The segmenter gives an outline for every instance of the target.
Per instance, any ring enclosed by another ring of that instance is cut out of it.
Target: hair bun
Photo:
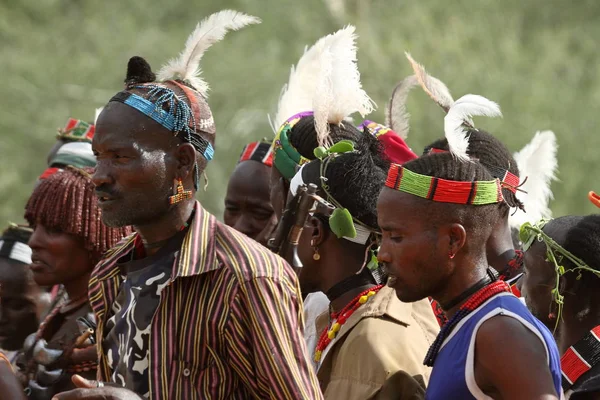
[[[156,75],[152,72],[151,67],[147,61],[143,58],[138,56],[134,56],[129,60],[127,68],[127,73],[125,81],[126,87],[133,85],[138,84],[153,82],[156,80]]]

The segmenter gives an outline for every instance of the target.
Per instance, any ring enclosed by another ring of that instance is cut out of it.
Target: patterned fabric
[[[70,117],[65,126],[63,130],[59,130],[58,138],[73,141],[79,141],[84,142],[91,143],[95,132],[95,125],[79,120],[71,118]]]
[[[295,272],[283,260],[252,240],[219,222],[196,203],[194,219],[173,264],[171,278],[160,293],[160,302],[150,325],[149,399],[240,399],[257,398],[280,399],[323,399],[302,337],[303,325],[301,294]],[[115,246],[95,268],[90,281],[90,301],[99,321],[97,330],[99,358],[98,378],[105,381],[110,380],[112,372],[103,343],[110,306],[115,300],[122,284],[117,260],[133,251],[136,233]]]
[[[145,397],[149,396],[148,372],[150,353],[149,341],[151,321],[160,301],[160,293],[170,278],[176,252],[181,246],[187,230],[180,232],[172,238],[156,253],[148,257],[132,260],[126,256],[121,258],[118,263],[120,269],[122,282],[119,292],[111,308],[112,316],[108,319],[105,330],[106,338],[103,345],[106,350],[108,362],[112,371],[111,381],[130,388]]]
[[[273,155],[271,143],[265,142],[253,142],[245,146],[238,162],[239,163],[250,160],[257,161],[272,168],[273,162]]]
[[[312,111],[299,113],[291,117],[282,124],[273,142],[273,164],[283,177],[290,181],[296,173],[298,167],[310,161],[302,156],[300,154],[289,141],[288,134],[292,129],[302,118],[313,115]]]

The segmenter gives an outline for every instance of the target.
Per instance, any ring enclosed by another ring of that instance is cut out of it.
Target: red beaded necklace
[[[386,285],[377,285],[362,292],[358,295],[340,311],[336,313],[331,313],[331,320],[335,320],[335,321],[330,328],[326,328],[321,335],[317,344],[314,359],[318,363],[321,359],[322,353],[336,336],[340,329],[354,312],[362,305],[364,304],[380,290]]]

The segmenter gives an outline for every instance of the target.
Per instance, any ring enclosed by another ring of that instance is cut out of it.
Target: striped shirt
[[[160,294],[160,301],[150,326],[149,399],[246,399],[250,398],[283,399],[323,399],[303,339],[302,301],[295,272],[283,260],[252,240],[219,222],[196,202],[193,221],[174,262],[171,278]],[[135,233],[112,249],[96,267],[89,284],[90,301],[98,320],[97,337],[99,358],[98,379],[109,382],[112,371],[102,344],[105,337],[105,326],[122,281],[118,260],[134,250]]]

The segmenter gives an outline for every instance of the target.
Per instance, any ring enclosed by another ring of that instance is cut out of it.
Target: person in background
[[[0,349],[13,364],[18,350],[22,348],[26,337],[38,329],[40,314],[46,306],[40,287],[33,281],[29,265],[31,261],[31,249],[27,244],[32,232],[29,227],[11,224],[8,228],[3,231],[0,237]]]
[[[93,178],[103,221],[110,226],[132,225],[136,232],[111,250],[94,270],[89,287],[91,302],[98,322],[97,337],[99,361],[97,381],[90,382],[77,376],[78,389],[57,395],[56,399],[108,398],[119,399],[147,398],[154,399],[322,399],[302,338],[302,301],[296,274],[283,260],[253,240],[220,222],[206,211],[194,197],[207,164],[213,157],[216,126],[206,99],[208,85],[199,74],[199,61],[206,49],[223,38],[227,32],[260,22],[258,18],[225,9],[204,19],[189,37],[183,52],[155,74],[143,57],[133,57],[128,64],[125,89],[114,96],[98,118],[93,144],[98,164]]]
[[[554,332],[561,356],[562,386],[567,399],[576,400],[600,399],[600,220],[600,214],[584,216],[566,216],[533,224],[526,224],[520,229],[525,252],[524,261],[525,272],[522,284],[522,291],[527,305],[533,314]]]
[[[225,209],[223,219],[224,223],[264,245],[270,237],[277,220],[270,199],[269,183],[273,159],[271,149],[271,143],[265,142],[253,142],[246,145],[243,150],[237,165],[229,179],[225,199]]]
[[[76,372],[91,378],[95,376],[97,354],[92,334],[96,324],[88,298],[88,284],[92,270],[102,254],[132,231],[128,228],[108,228],[100,220],[100,211],[97,205],[91,175],[92,169],[79,169],[69,166],[41,180],[29,199],[25,209],[25,218],[34,231],[28,241],[32,252],[30,268],[36,283],[41,286],[63,285],[66,296],[54,306],[37,331],[28,337],[17,359],[18,373],[32,399],[49,399],[55,394],[74,387],[70,377]]]

